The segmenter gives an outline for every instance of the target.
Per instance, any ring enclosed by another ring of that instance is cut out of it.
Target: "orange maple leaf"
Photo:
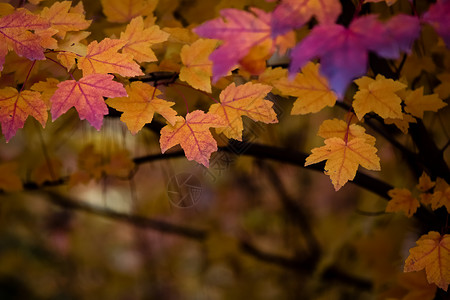
[[[145,124],[152,121],[154,113],[156,112],[163,116],[167,121],[173,125],[175,125],[177,112],[170,107],[176,103],[157,98],[161,93],[161,91],[150,85],[139,81],[137,81],[126,87],[128,97],[121,97],[107,100],[106,103],[110,106],[120,111],[124,112],[120,118],[127,126],[133,135],[140,131]]]
[[[434,190],[434,191],[431,197],[430,202],[432,209],[435,210],[443,206],[447,207],[446,208],[448,213],[450,213],[450,185],[443,179],[438,177],[436,180],[436,184]]]
[[[356,115],[361,120],[366,113],[373,111],[383,118],[392,118],[401,119],[403,118],[401,104],[401,98],[395,93],[407,87],[406,85],[398,81],[395,81],[391,79],[387,79],[382,75],[378,74],[375,80],[365,76],[354,81],[359,86],[359,91],[354,96],[354,100],[352,104]]]
[[[325,140],[325,146],[312,149],[312,154],[307,157],[305,164],[306,166],[326,160],[325,169],[325,174],[329,175],[336,191],[340,189],[347,181],[352,180],[355,176],[359,165],[360,165],[369,170],[380,170],[379,157],[376,155],[377,149],[366,142],[365,138],[355,138],[349,141],[346,141],[340,138],[333,137]]]
[[[217,128],[216,131],[218,134],[222,133],[229,138],[232,138],[241,141],[242,139],[243,123],[241,116],[246,116],[250,118],[254,121],[260,121],[266,123],[276,123],[278,122],[276,114],[272,107],[274,103],[263,98],[269,93],[272,88],[271,86],[260,84],[254,84],[249,82],[247,83],[236,87],[234,83],[232,83],[223,90],[220,95],[220,103],[210,105],[209,112],[217,115],[226,120],[227,127],[221,128]]]
[[[327,79],[319,74],[319,64],[315,64],[310,62],[302,68],[301,73],[298,73],[293,81],[288,79],[287,77],[281,79],[275,82],[274,85],[277,89],[281,91],[283,95],[293,96],[297,97],[291,112],[294,115],[300,114],[315,113],[327,106],[333,107],[337,99],[337,96],[329,87]]]
[[[147,16],[152,14],[155,8],[158,1],[156,0],[101,0],[103,11],[107,18],[108,22],[127,23],[134,18],[140,16]]]
[[[217,40],[207,39],[199,39],[192,44],[183,46],[180,53],[182,63],[185,65],[181,67],[179,76],[180,80],[185,81],[193,87],[197,89],[211,93],[212,62],[209,58],[209,56],[215,48],[217,44]]]
[[[425,88],[421,87],[413,91],[409,91],[406,97],[403,99],[405,103],[405,111],[418,118],[422,119],[425,111],[430,111],[437,112],[441,108],[445,107],[447,104],[441,100],[437,94],[423,95],[423,89]]]
[[[81,120],[85,119],[98,130],[102,127],[103,115],[108,114],[108,109],[102,97],[123,97],[127,95],[126,91],[122,84],[117,82],[113,81],[113,75],[105,74],[92,74],[82,78],[78,81],[74,80],[68,80],[58,83],[58,88],[50,99],[52,106],[51,110],[53,121],[66,112],[73,106],[75,107]]]
[[[450,235],[446,234],[442,236],[437,232],[432,231],[427,234],[420,237],[416,242],[417,246],[410,249],[409,252],[410,254],[405,262],[404,272],[419,271],[425,268],[428,282],[433,283],[445,291],[447,291],[450,280]]]
[[[7,87],[0,90],[0,121],[2,125],[2,132],[7,142],[13,137],[18,129],[23,127],[28,116],[31,115],[45,127],[48,116],[46,103],[41,99],[41,95],[39,92],[26,90],[20,92],[14,88],[10,87]]]
[[[374,146],[376,141],[375,137],[365,133],[365,128],[361,126],[354,124],[349,125],[345,121],[337,119],[333,119],[331,120],[326,120],[321,124],[319,128],[318,135],[323,138],[326,139],[333,137],[337,137],[343,139],[347,138],[349,141],[355,138],[363,138],[367,144]]]
[[[33,85],[30,89],[36,91],[41,92],[41,97],[49,110],[51,107],[50,99],[51,97],[57,89],[58,88],[57,86],[59,82],[59,80],[52,78],[47,78],[47,80],[45,81],[41,81],[34,84]]]
[[[49,22],[29,12],[28,10],[22,8],[17,10],[13,13],[0,18],[0,72],[3,68],[5,57],[11,47],[19,56],[25,57],[31,60],[41,60],[45,59],[42,47],[40,43],[42,38],[37,35],[29,31],[32,30],[42,30],[47,28],[50,26]]]
[[[154,44],[158,43],[162,43],[168,39],[169,34],[159,29],[159,26],[155,25],[148,28],[144,28],[144,21],[141,15],[133,19],[127,26],[125,32],[121,32],[120,40],[127,42],[122,49],[122,53],[127,54],[131,54],[136,61],[140,63],[145,62],[149,62],[156,61],[157,59],[153,51],[150,47]]]
[[[57,36],[63,39],[68,31],[77,31],[85,29],[89,27],[92,21],[85,20],[85,16],[83,14],[79,13],[70,12],[72,1],[64,1],[62,2],[56,2],[50,7],[44,7],[40,14],[42,18],[50,22],[52,28],[57,30]]]
[[[162,154],[168,149],[178,144],[182,147],[188,160],[194,160],[202,164],[207,167],[209,166],[209,160],[211,153],[217,151],[217,144],[212,135],[209,129],[211,127],[223,127],[227,125],[225,121],[220,117],[214,114],[202,112],[200,109],[187,114],[185,119],[182,117],[178,116],[175,125],[166,125],[161,131],[160,143]]]
[[[85,76],[91,74],[99,73],[103,74],[110,73],[116,73],[126,77],[138,76],[139,75],[144,75],[139,66],[133,59],[133,55],[129,54],[118,53],[117,51],[127,44],[126,41],[115,39],[105,38],[99,44],[96,40],[92,42],[87,46],[87,55],[78,59],[78,67],[83,70],[83,75]]]
[[[419,201],[414,197],[413,197],[411,193],[408,189],[404,189],[394,188],[387,193],[392,199],[388,202],[385,212],[398,212],[403,211],[407,217],[411,217],[417,210],[420,205]]]
[[[429,175],[424,172],[423,172],[420,178],[419,179],[419,184],[416,186],[420,192],[425,192],[429,190],[434,187],[436,183],[432,181]]]

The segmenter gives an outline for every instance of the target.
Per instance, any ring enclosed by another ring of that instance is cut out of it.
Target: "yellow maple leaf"
[[[448,234],[441,236],[438,232],[430,231],[429,233],[420,237],[416,242],[417,246],[410,249],[408,258],[405,260],[404,272],[418,271],[424,269],[425,269],[427,276],[428,283],[433,283],[445,291],[447,291],[450,280],[450,235]]]
[[[241,141],[242,137],[243,125],[242,116],[246,116],[255,121],[260,121],[266,123],[266,124],[278,122],[276,114],[272,107],[274,103],[263,98],[269,93],[272,88],[270,86],[261,84],[248,82],[248,83],[236,87],[233,82],[220,93],[220,103],[210,105],[209,113],[217,114],[226,121],[227,126],[222,128],[217,128],[216,131],[218,134],[223,133],[226,137],[235,139]]]
[[[367,144],[374,146],[376,141],[375,137],[365,133],[365,128],[361,126],[354,124],[349,125],[345,121],[337,119],[331,120],[326,120],[321,124],[319,128],[318,135],[323,138],[326,139],[333,137],[337,137],[343,139],[343,140],[347,137],[349,141],[355,138],[363,138]]]
[[[209,58],[209,56],[215,48],[217,44],[217,40],[207,39],[199,39],[191,45],[184,45],[181,50],[180,57],[181,55],[181,60],[184,66],[181,67],[179,76],[180,80],[185,81],[193,87],[206,92],[211,93],[212,62]]]
[[[58,53],[58,55],[65,52],[68,52],[72,54],[76,54],[81,56],[85,56],[87,52],[87,43],[85,39],[91,34],[90,32],[86,31],[79,31],[77,32],[70,32],[66,34],[65,38],[58,43],[58,49],[63,51]]]
[[[152,14],[157,4],[158,0],[101,0],[103,11],[109,22],[122,23],[126,23],[130,22],[134,18],[140,16],[148,16]]]
[[[403,211],[407,217],[411,217],[417,210],[420,205],[419,201],[413,197],[411,193],[408,189],[404,189],[394,188],[389,191],[388,194],[392,199],[388,202],[385,212],[398,212]]]
[[[40,15],[43,18],[50,22],[52,28],[57,30],[57,36],[63,39],[68,31],[79,31],[85,29],[89,27],[92,21],[85,20],[85,17],[83,13],[76,12],[70,12],[72,1],[64,1],[62,2],[56,2],[50,7],[44,7]]]
[[[41,92],[41,98],[45,103],[47,107],[47,109],[51,109],[51,104],[50,99],[51,97],[55,92],[58,88],[57,86],[59,82],[59,80],[52,78],[47,78],[47,80],[45,81],[41,81],[36,83],[30,88],[31,90]]]
[[[141,70],[139,65],[133,61],[133,56],[130,54],[118,53],[117,51],[126,45],[126,41],[115,39],[105,38],[99,44],[96,40],[92,42],[87,46],[87,55],[78,59],[78,66],[83,72],[83,76],[97,73],[101,74],[112,73],[116,73],[126,77],[138,76],[139,75],[145,75]]]
[[[401,98],[395,93],[407,87],[406,85],[398,81],[395,81],[391,79],[387,79],[382,75],[378,74],[375,80],[365,76],[354,81],[359,86],[359,91],[355,93],[354,97],[353,106],[355,113],[360,121],[364,116],[365,114],[373,111],[383,118],[390,118],[401,119],[403,118],[401,104]]]
[[[448,105],[439,98],[438,94],[427,95],[423,95],[423,87],[419,87],[421,88],[409,92],[407,96],[403,99],[405,103],[405,111],[418,118],[423,118],[424,111],[432,111],[436,112],[441,108]]]
[[[161,131],[160,144],[162,153],[178,144],[182,147],[188,160],[194,160],[202,164],[207,167],[209,166],[209,160],[211,153],[217,151],[217,144],[212,135],[209,129],[211,127],[222,127],[226,126],[225,121],[220,117],[214,114],[202,112],[200,109],[187,114],[185,118],[178,116],[175,125],[166,125]]]
[[[307,157],[305,164],[306,166],[326,160],[325,169],[325,174],[329,175],[336,191],[340,189],[347,181],[354,179],[359,165],[360,165],[369,170],[380,170],[379,158],[376,154],[377,150],[374,146],[368,144],[364,138],[355,138],[349,141],[346,141],[340,138],[333,137],[325,140],[325,146],[312,149],[312,154]]]
[[[134,135],[141,130],[144,125],[152,121],[154,113],[156,112],[163,116],[167,121],[173,125],[175,124],[177,112],[170,107],[176,103],[157,98],[162,92],[151,85],[138,81],[130,83],[132,84],[126,87],[128,97],[120,97],[109,99],[105,102],[110,106],[120,111],[124,112],[120,119],[125,123],[132,134]]]
[[[420,178],[419,179],[419,184],[416,186],[420,192],[425,192],[429,190],[434,187],[436,183],[432,181],[429,175],[424,172],[423,172]]]
[[[443,206],[445,206],[447,210],[448,213],[450,213],[450,185],[443,179],[438,177],[436,180],[436,184],[431,199],[430,203],[433,210],[435,210]]]
[[[136,61],[140,63],[145,62],[149,62],[156,61],[157,59],[151,47],[154,44],[161,43],[167,40],[169,34],[161,30],[160,30],[159,26],[155,25],[145,29],[143,17],[139,16],[131,20],[131,21],[127,26],[124,32],[121,33],[120,40],[126,41],[125,45],[122,49],[122,53],[127,53],[131,54]]]
[[[0,189],[4,190],[6,192],[13,192],[22,190],[23,188],[22,182],[20,178],[17,173],[18,164],[14,162],[6,162],[0,164]]]
[[[279,80],[274,83],[275,88],[281,91],[284,95],[297,97],[291,112],[292,115],[300,114],[315,113],[327,106],[334,106],[338,96],[331,90],[326,79],[319,74],[319,64],[315,64],[310,62],[302,68],[301,73],[298,73],[293,81],[286,77]]]

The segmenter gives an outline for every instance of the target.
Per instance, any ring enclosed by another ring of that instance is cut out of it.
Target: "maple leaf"
[[[420,205],[419,201],[413,197],[411,193],[408,189],[404,189],[394,188],[389,191],[388,194],[391,198],[389,201],[385,210],[387,212],[398,212],[403,211],[407,217],[411,217],[417,210]]]
[[[57,158],[53,158],[40,164],[36,169],[35,168],[31,174],[31,176],[32,180],[39,185],[43,184],[46,181],[53,181],[60,177],[62,169],[63,169],[63,163]]]
[[[194,32],[200,36],[208,38],[224,40],[224,43],[209,56],[213,64],[213,82],[216,82],[220,77],[224,76],[248,54],[253,47],[263,43],[270,38],[270,18],[269,14],[252,7],[252,13],[235,9],[224,9],[220,11],[221,15],[227,22],[220,18],[208,21],[195,28]]]
[[[18,129],[23,127],[28,116],[31,115],[45,127],[48,116],[46,104],[41,98],[40,92],[26,90],[20,92],[14,88],[10,87],[7,87],[0,90],[0,121],[2,125],[2,132],[7,142],[13,137]]]
[[[410,249],[408,258],[405,260],[404,272],[419,271],[425,268],[428,282],[436,284],[440,288],[447,291],[450,280],[450,235],[448,234],[441,236],[438,232],[430,231],[427,235],[422,235],[416,242],[417,246]]]
[[[421,87],[413,91],[409,92],[407,96],[403,99],[405,103],[405,111],[418,118],[423,118],[424,111],[430,111],[437,112],[441,108],[445,107],[447,104],[441,100],[437,94],[427,95],[423,95],[423,87]]]
[[[105,74],[92,74],[82,78],[78,81],[74,80],[68,80],[58,83],[58,88],[50,99],[52,106],[51,110],[53,121],[66,112],[73,106],[75,107],[81,120],[85,119],[98,130],[102,127],[103,115],[108,114],[108,109],[102,97],[123,97],[127,96],[126,90],[121,83],[113,81],[113,75]]]
[[[388,58],[398,58],[400,50],[406,51],[406,45],[410,44],[419,34],[418,18],[412,19],[410,23],[398,25],[396,29],[394,30],[378,21],[374,15],[368,15],[353,19],[348,28],[338,24],[320,24],[314,27],[308,36],[295,46],[291,53],[292,62],[289,69],[292,76],[295,72],[313,58],[318,57],[321,59],[320,71],[328,80],[331,87],[337,94],[339,98],[343,97],[347,87],[351,80],[366,73],[368,57],[367,51],[373,51],[382,56]],[[406,38],[395,39],[402,33]]]
[[[445,206],[448,212],[450,213],[450,187],[444,179],[438,177],[436,180],[436,185],[434,191],[430,200],[430,203],[433,210],[435,210],[443,206]]]
[[[363,138],[367,144],[374,146],[376,141],[375,137],[365,133],[365,128],[361,126],[354,124],[349,125],[345,121],[337,119],[331,120],[325,120],[320,126],[318,132],[319,136],[325,139],[336,137],[343,139],[343,140],[347,138],[349,141],[355,138]]]
[[[209,166],[209,160],[211,153],[217,151],[217,144],[212,135],[209,129],[211,127],[223,127],[227,125],[225,121],[219,116],[209,113],[205,114],[203,111],[197,110],[187,114],[185,118],[178,116],[175,125],[166,125],[161,131],[160,143],[162,154],[168,149],[178,144],[182,147],[188,160],[194,160],[202,164],[207,167]]]
[[[50,109],[51,107],[50,99],[51,97],[57,89],[58,88],[57,86],[59,82],[59,80],[52,78],[47,78],[47,80],[45,81],[41,81],[36,83],[31,86],[30,90],[41,92],[41,98],[44,102],[46,105],[47,109]]]
[[[217,41],[209,39],[199,39],[191,45],[184,45],[181,50],[180,57],[181,55],[181,61],[185,65],[181,67],[179,76],[180,80],[185,81],[193,87],[206,92],[211,93],[212,62],[209,58],[209,56],[217,45]]]
[[[116,73],[126,77],[138,76],[139,75],[145,75],[141,70],[139,65],[133,61],[133,56],[129,54],[118,53],[117,51],[127,44],[126,41],[115,39],[105,38],[99,44],[96,40],[92,42],[87,46],[87,55],[78,59],[78,67],[83,70],[83,75],[85,76],[90,74],[99,73],[103,74],[110,73]]]
[[[18,165],[17,163],[13,162],[6,162],[0,164],[0,189],[1,189],[6,192],[14,192],[21,191],[23,188],[22,180],[20,178],[17,173]]]
[[[436,183],[432,181],[429,175],[424,172],[423,172],[420,178],[419,177],[419,182],[417,186],[418,190],[422,192],[425,192],[431,189],[435,186]]]
[[[355,176],[359,165],[360,165],[369,170],[380,170],[379,157],[375,154],[378,150],[373,146],[368,144],[364,138],[355,138],[349,141],[346,141],[340,138],[334,137],[325,140],[325,146],[312,149],[312,154],[306,158],[305,166],[317,163],[326,160],[325,169],[325,174],[330,176],[335,189],[337,191],[348,181],[353,179]]]
[[[64,1],[62,2],[56,2],[50,7],[44,7],[40,15],[44,19],[50,22],[52,28],[57,30],[57,34],[60,38],[64,38],[68,31],[79,31],[85,29],[89,27],[92,21],[86,20],[84,14],[70,12],[72,1]]]
[[[422,20],[430,24],[434,27],[436,31],[443,39],[447,47],[450,48],[450,20],[448,17],[450,14],[450,2],[446,0],[441,0],[436,3],[431,5],[427,12],[423,15]]]
[[[342,10],[342,6],[338,0],[329,0],[325,1],[317,0],[283,0],[275,9],[273,12],[272,23],[272,35],[275,36],[285,33],[292,29],[298,28],[304,25],[314,15],[319,23],[332,24],[336,21]]]
[[[38,35],[31,33],[30,30],[42,30],[46,29],[50,26],[49,22],[35,15],[31,14],[28,10],[22,8],[17,10],[13,13],[0,18],[0,71],[3,69],[4,59],[10,48],[11,48],[20,56],[26,57],[31,60],[41,60],[45,59],[42,46],[40,45],[41,39]]]
[[[275,82],[273,85],[285,95],[298,97],[294,103],[291,113],[292,115],[314,113],[319,111],[327,106],[334,106],[337,99],[336,95],[330,88],[328,84],[327,79],[319,74],[319,64],[315,64],[310,62],[302,68],[301,73],[298,73],[293,81],[292,81],[287,78],[283,78]]]
[[[125,123],[132,134],[134,135],[141,130],[144,125],[152,121],[154,113],[156,112],[163,116],[170,124],[174,125],[177,119],[176,118],[177,112],[170,107],[176,103],[157,98],[162,92],[151,85],[138,81],[130,83],[132,84],[126,87],[128,97],[121,97],[107,100],[106,103],[110,106],[120,111],[124,112],[120,119]]]
[[[106,16],[109,22],[124,23],[130,22],[133,18],[140,16],[147,16],[152,14],[155,8],[158,1],[156,0],[100,0],[103,8],[103,12]]]
[[[223,90],[220,95],[220,103],[213,104],[210,106],[209,113],[215,114],[226,120],[227,127],[215,129],[218,134],[222,133],[229,138],[231,138],[242,141],[243,122],[241,116],[246,116],[250,118],[254,121],[260,121],[266,123],[276,123],[278,122],[276,114],[272,107],[274,103],[263,98],[269,93],[272,88],[270,86],[256,83],[254,84],[249,82],[247,83],[236,87],[234,83],[232,83]]]
[[[127,54],[131,54],[138,63],[156,61],[157,59],[151,47],[153,44],[165,42],[168,38],[169,34],[159,29],[159,26],[155,25],[148,28],[144,28],[144,21],[142,16],[139,16],[131,20],[124,32],[121,33],[120,40],[127,42],[122,49],[122,53]]]
[[[394,118],[401,119],[402,117],[401,99],[395,92],[403,89],[407,87],[406,85],[398,81],[395,81],[391,79],[387,79],[382,75],[378,74],[375,80],[365,76],[354,81],[359,86],[359,91],[355,93],[352,105],[357,116],[361,120],[365,114],[372,111],[384,118]]]

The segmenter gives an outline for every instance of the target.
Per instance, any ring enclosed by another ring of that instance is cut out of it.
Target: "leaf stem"
[[[22,92],[28,80],[32,70],[34,68],[36,61],[37,60],[33,60],[33,62],[28,72],[24,82],[19,92],[19,93]]]

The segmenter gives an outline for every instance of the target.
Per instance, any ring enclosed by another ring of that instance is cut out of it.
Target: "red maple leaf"
[[[82,78],[78,81],[74,80],[67,80],[58,84],[58,88],[51,98],[52,106],[51,110],[53,121],[66,112],[74,106],[78,112],[79,116],[81,120],[85,119],[99,131],[103,121],[103,116],[108,114],[108,110],[103,97],[127,97],[126,91],[121,83],[113,81],[113,75],[105,74],[92,74]]]

